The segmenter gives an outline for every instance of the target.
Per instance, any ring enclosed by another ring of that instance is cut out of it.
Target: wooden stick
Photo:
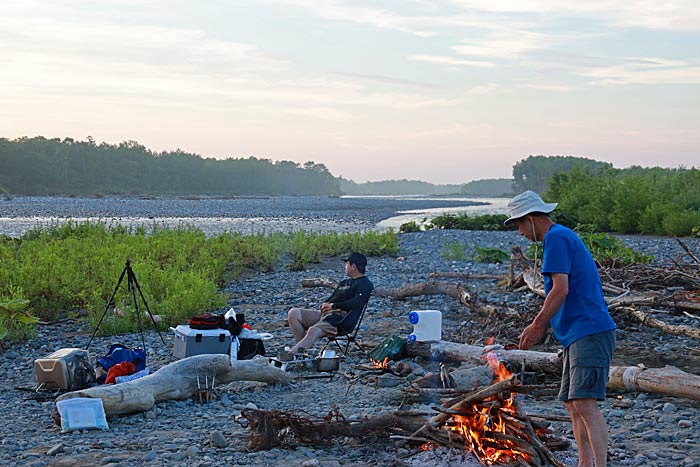
[[[472,404],[475,402],[481,401],[502,391],[510,388],[518,384],[517,378],[513,374],[511,377],[494,384],[460,400],[449,407],[450,410],[458,411],[467,409]],[[446,414],[438,414],[416,431],[412,436],[417,436],[422,432],[429,427],[434,427],[446,421],[451,416]]]

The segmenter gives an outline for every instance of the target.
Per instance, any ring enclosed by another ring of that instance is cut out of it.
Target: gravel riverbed
[[[27,343],[10,345],[0,352],[0,464],[11,466],[278,466],[422,466],[435,467],[480,465],[470,454],[442,449],[417,453],[402,442],[382,437],[339,438],[324,446],[303,445],[248,453],[247,428],[240,424],[240,411],[246,407],[298,411],[325,416],[334,406],[351,421],[396,410],[404,399],[404,391],[411,380],[435,369],[434,363],[417,358],[404,360],[413,370],[407,378],[363,375],[355,366],[366,362],[363,355],[356,351],[341,363],[341,373],[330,379],[295,379],[290,386],[273,386],[252,382],[235,382],[217,388],[217,399],[207,405],[191,400],[161,402],[145,413],[109,418],[110,431],[61,432],[53,423],[54,395],[30,391],[37,386],[32,361],[63,347],[85,347],[92,331],[79,321],[68,319],[38,327],[38,337]],[[609,466],[700,467],[700,444],[697,435],[700,424],[700,402],[646,393],[611,393],[601,407],[610,427]],[[412,330],[406,316],[411,310],[436,309],[443,311],[443,339],[478,344],[491,335],[500,344],[512,343],[542,302],[532,294],[510,292],[498,287],[495,280],[465,280],[464,284],[482,303],[513,310],[523,318],[508,325],[470,314],[464,306],[445,296],[415,297],[402,301],[373,297],[361,333],[363,344],[371,347],[393,333],[404,337]],[[302,278],[320,277],[339,280],[342,273],[342,258],[325,258],[305,271],[289,271],[283,268],[270,273],[252,272],[227,286],[231,306],[243,313],[255,329],[272,333],[274,338],[266,343],[267,355],[273,356],[293,339],[285,322],[289,307],[319,304],[331,292],[327,289],[299,287]],[[378,287],[397,287],[426,280],[431,272],[452,271],[476,274],[505,274],[509,265],[480,264],[467,261],[446,261],[442,255],[443,245],[460,241],[468,256],[476,246],[508,249],[528,242],[512,232],[432,231],[400,235],[401,253],[396,257],[369,258],[368,275]],[[614,313],[619,332],[614,365],[645,363],[649,368],[672,364],[699,374],[700,341],[669,335]],[[626,243],[655,255],[662,265],[683,252],[673,239],[624,236]],[[145,335],[149,366],[152,371],[174,360],[172,355],[173,333],[164,331],[165,345],[148,325]],[[520,402],[527,413],[565,415],[565,408],[552,397],[539,398],[523,397]],[[140,347],[140,334],[97,337],[90,347],[92,358],[105,353],[113,342]],[[573,441],[570,423],[552,422],[553,433]],[[404,404],[402,409],[432,413],[433,400]],[[697,320],[686,316],[662,316],[676,324],[697,326]],[[574,448],[556,453],[568,465],[576,465]],[[553,341],[539,345],[532,350],[556,351],[559,346]],[[377,220],[360,216],[368,224]],[[300,370],[298,376],[308,375],[308,370]],[[697,244],[687,242],[697,253]],[[327,217],[340,218],[335,212]]]

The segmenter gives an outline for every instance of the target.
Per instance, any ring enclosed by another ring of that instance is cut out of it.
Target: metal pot
[[[338,371],[339,367],[340,359],[339,357],[319,357],[314,360],[314,368],[319,372],[329,372]]]

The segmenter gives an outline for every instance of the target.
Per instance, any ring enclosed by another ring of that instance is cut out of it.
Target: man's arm
[[[357,284],[357,286],[354,291],[354,295],[352,298],[342,301],[336,302],[331,304],[331,309],[337,309],[349,311],[363,305],[368,300],[373,288],[371,284],[368,280],[363,280]]]
[[[544,336],[551,319],[559,310],[567,297],[569,289],[569,280],[567,274],[560,273],[556,273],[552,275],[552,288],[546,297],[543,305],[540,311],[529,326],[525,328],[520,336],[520,340],[519,345],[520,349],[525,350],[538,343]]]

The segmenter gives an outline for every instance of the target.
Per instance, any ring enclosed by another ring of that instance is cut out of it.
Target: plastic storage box
[[[232,338],[229,330],[220,329],[204,330],[191,328],[187,325],[180,325],[175,328],[171,328],[175,334],[174,341],[174,348],[173,353],[176,358],[180,359],[194,355],[205,354],[228,354]]]
[[[89,351],[77,348],[63,348],[43,358],[34,360],[34,366],[38,383],[41,388],[59,388],[65,390],[74,390],[83,385],[77,372],[85,370],[86,364],[89,369],[90,361]]]

